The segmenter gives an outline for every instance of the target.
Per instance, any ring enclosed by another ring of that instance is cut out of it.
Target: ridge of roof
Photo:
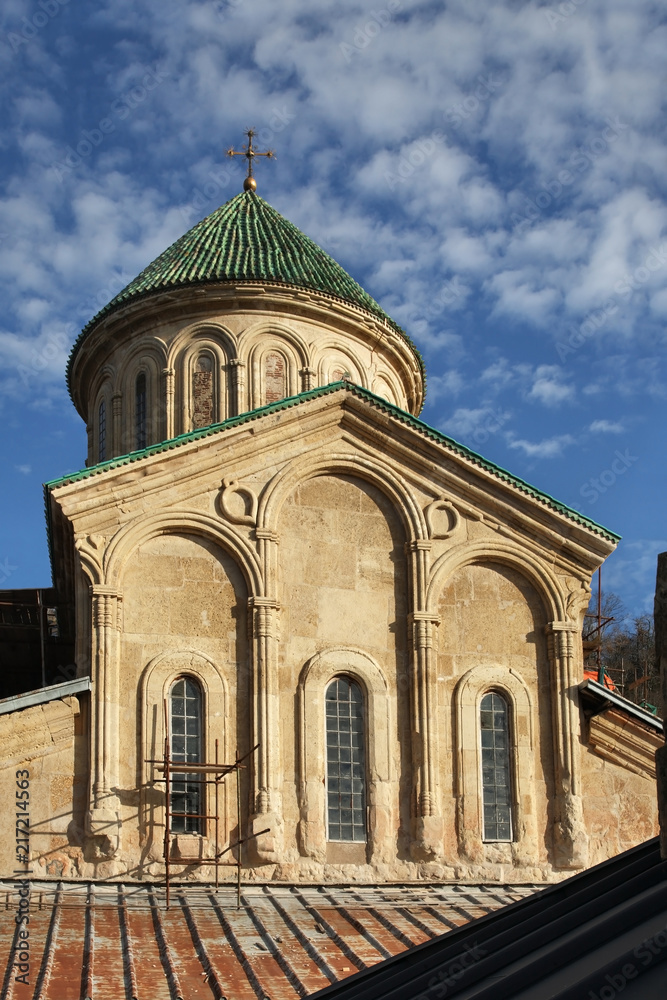
[[[201,428],[106,461],[48,482],[44,484],[49,552],[51,544],[49,492],[56,487],[67,485],[184,445],[260,418],[342,390],[350,392],[432,440],[531,497],[551,509],[609,541],[617,542],[622,537],[511,473],[427,424],[418,418],[376,395],[366,388],[342,380],[313,389],[229,418],[224,421]]]
[[[159,255],[87,323],[73,345],[67,365],[66,378],[69,391],[74,360],[85,338],[104,317],[133,301],[171,289],[216,283],[254,284],[258,282],[316,291],[360,308],[394,329],[413,351],[425,378],[424,362],[418,349],[406,332],[379,305],[336,261],[298,228],[253,191],[243,191],[200,221]]]

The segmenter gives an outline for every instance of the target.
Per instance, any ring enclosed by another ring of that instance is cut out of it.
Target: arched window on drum
[[[107,456],[107,423],[106,400],[102,399],[99,404],[98,410],[97,433],[97,458],[98,462],[102,462],[106,460]]]
[[[147,381],[145,372],[141,372],[136,376],[135,389],[135,449],[140,450],[145,448],[147,444]]]
[[[194,678],[185,676],[178,679],[172,686],[169,699],[170,713],[170,750],[172,763],[202,763],[203,730],[202,705],[203,700],[200,685]],[[202,818],[206,798],[204,792],[206,786],[197,774],[178,774],[173,775],[171,798],[171,830],[176,833],[203,833],[204,828]]]
[[[264,403],[267,404],[281,400],[287,396],[287,364],[284,355],[277,351],[270,351],[263,358],[264,376]]]
[[[205,428],[215,422],[214,375],[214,364],[213,357],[208,353],[201,352],[197,357],[192,374],[191,396],[192,400],[192,429]]]
[[[364,698],[360,686],[348,677],[337,677],[328,686],[325,699],[326,711],[326,758],[327,837],[329,841],[364,842],[367,836],[366,815],[366,763]]]
[[[487,842],[508,842],[513,840],[512,788],[509,705],[505,698],[495,690],[483,696],[480,707],[480,723],[483,811],[483,840]]]

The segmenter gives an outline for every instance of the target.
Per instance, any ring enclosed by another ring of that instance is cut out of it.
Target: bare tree
[[[653,622],[651,615],[647,614],[632,618],[628,617],[620,597],[612,592],[602,595],[601,612],[598,616],[598,597],[594,591],[585,618],[583,633],[585,664],[587,669],[599,672],[601,666],[607,678],[610,678],[618,692],[632,702],[653,711],[659,702],[660,680],[656,658]]]

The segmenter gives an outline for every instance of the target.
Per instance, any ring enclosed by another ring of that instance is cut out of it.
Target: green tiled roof
[[[56,487],[70,484],[140,460],[146,457],[178,448],[189,443],[247,423],[273,413],[302,404],[308,401],[345,389],[451,451],[481,468],[547,507],[612,542],[618,542],[621,537],[488,460],[412,415],[361,387],[345,381],[339,381],[282,400],[230,418],[224,421],[104,462],[49,482],[44,485],[49,545],[51,549],[49,491]]]
[[[335,260],[254,192],[244,190],[197,224],[153,261],[88,323],[73,346],[67,369],[68,386],[74,358],[85,336],[105,316],[128,303],[148,295],[174,288],[219,282],[264,282],[314,290],[355,305],[390,325],[412,348],[424,374],[423,363],[419,352],[405,332],[382,309],[378,304]]]

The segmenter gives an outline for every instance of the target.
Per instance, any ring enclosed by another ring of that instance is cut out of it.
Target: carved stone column
[[[279,605],[273,598],[251,597],[249,601],[252,641],[252,745],[260,744],[252,757],[251,782],[252,809],[251,832],[257,833],[268,828],[268,832],[256,838],[250,845],[257,860],[269,863],[281,860],[283,822],[280,790],[280,770],[279,692],[277,670],[279,627]]]
[[[661,677],[662,715],[664,720],[667,709],[667,553],[662,553],[658,557],[654,611],[656,655]],[[667,859],[667,744],[656,751],[659,814],[660,820],[661,856]]]
[[[423,610],[425,603],[431,545],[431,541],[420,539],[410,543],[407,547],[411,563],[411,591],[414,610],[409,616],[408,621],[412,642],[412,663],[410,693],[412,720],[412,758],[415,808],[412,853],[415,860],[431,860],[442,855],[444,828],[443,820],[439,812],[436,790],[435,764],[437,757],[434,654],[434,626],[439,625],[439,617]]]
[[[123,454],[122,441],[122,426],[121,422],[122,410],[122,395],[116,392],[112,397],[112,436],[110,457],[114,457]]]
[[[580,740],[580,712],[578,700],[578,685],[583,674],[580,654],[574,652],[581,649],[579,629],[573,621],[549,623],[546,627],[551,674],[552,716],[555,778],[554,831],[555,863],[557,867],[568,869],[585,868],[588,862],[588,837],[584,824],[581,785]]]
[[[119,709],[118,666],[121,596],[111,588],[94,584],[91,588],[93,619],[92,644],[93,682],[91,724],[91,808],[87,818],[87,832],[93,837],[98,838],[97,851],[100,857],[112,857],[118,849],[120,840],[120,804],[114,790],[118,785]]]
[[[170,439],[175,436],[174,423],[174,416],[175,370],[172,368],[166,368],[162,371],[164,382],[165,416],[164,425],[165,439]]]
[[[237,415],[245,411],[246,407],[246,365],[240,358],[230,360],[231,386],[230,411],[229,416]]]
[[[299,373],[301,380],[301,392],[307,391],[313,388],[316,371],[309,367],[304,367]]]

